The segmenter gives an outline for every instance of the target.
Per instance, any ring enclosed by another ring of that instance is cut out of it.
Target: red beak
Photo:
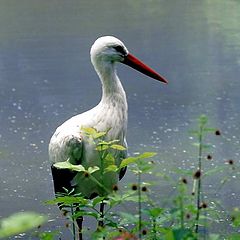
[[[136,57],[129,53],[124,59],[122,63],[123,63],[131,67],[148,76],[152,78],[160,81],[166,84],[169,82],[163,77],[155,71],[145,64],[138,59]]]

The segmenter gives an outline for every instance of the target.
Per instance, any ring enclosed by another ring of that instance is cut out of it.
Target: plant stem
[[[105,191],[109,194],[111,193],[105,186],[94,177],[90,174],[90,176],[89,176],[91,179],[93,181],[98,185]]]
[[[139,171],[138,176],[138,217],[139,215],[138,222],[139,234],[139,238],[140,240],[142,239],[142,235],[141,231],[142,227],[142,214],[141,216],[142,206],[141,191],[141,174]]]
[[[200,176],[197,183],[197,208],[196,219],[195,232],[198,233],[199,231],[199,226],[200,208],[201,194],[202,190],[201,181],[201,175]],[[200,125],[199,134],[199,140],[198,138],[199,143],[199,147],[198,162],[198,169],[200,172],[201,173],[202,171],[202,154],[203,148],[202,144],[203,138],[203,124]]]
[[[154,216],[153,221],[153,240],[157,240],[157,236],[156,223],[156,219]]]
[[[182,192],[179,201],[180,199],[180,212],[181,210],[180,215],[180,219],[181,227],[183,230],[184,226],[184,212],[183,203],[183,199],[182,194],[183,194]]]
[[[76,238],[75,224],[75,223],[74,219],[72,222],[72,228],[73,236],[73,240],[77,239]],[[71,214],[73,217],[74,212],[72,204],[70,208],[71,210]]]

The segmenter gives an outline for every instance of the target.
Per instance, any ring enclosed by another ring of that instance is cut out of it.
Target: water
[[[35,1],[25,0],[20,2],[16,0],[10,2],[2,0],[0,10],[0,100],[1,104],[0,113],[1,130],[0,135],[1,150],[0,175],[0,199],[1,205],[0,216],[4,217],[16,211],[33,210],[49,214],[50,218],[55,218],[58,214],[58,208],[45,206],[42,202],[53,197],[53,192],[47,152],[48,142],[56,127],[69,117],[93,107],[99,100],[101,95],[100,83],[90,63],[89,52],[91,45],[98,36],[105,35],[115,35],[123,41],[130,51],[165,76],[169,81],[169,85],[165,86],[140,74],[133,70],[119,65],[118,71],[128,96],[129,112],[128,145],[130,153],[151,150],[158,152],[159,171],[168,171],[175,168],[196,169],[196,150],[190,145],[193,141],[187,131],[194,127],[195,120],[202,112],[209,116],[210,126],[220,128],[223,136],[217,138],[213,136],[209,140],[216,146],[213,150],[213,161],[204,163],[207,168],[222,165],[228,159],[234,159],[237,164],[239,160],[239,119],[240,85],[239,81],[240,69],[240,2],[231,0],[227,1],[208,0],[200,1],[103,1],[100,5],[98,0],[88,1]],[[239,204],[239,176],[235,173],[236,177],[217,195],[224,202],[224,209],[230,209]],[[221,178],[213,177],[206,182],[210,192]],[[125,182],[132,177],[127,175]],[[166,186],[164,191],[168,191]]]

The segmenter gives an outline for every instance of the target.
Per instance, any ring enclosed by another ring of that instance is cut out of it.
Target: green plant
[[[146,159],[154,157],[157,153],[147,152],[134,156],[123,159],[120,165],[116,164],[112,150],[116,151],[125,151],[124,147],[118,144],[117,140],[107,142],[104,138],[107,132],[98,132],[94,129],[89,128],[85,129],[88,139],[94,143],[101,160],[100,166],[92,166],[86,169],[81,165],[72,165],[68,161],[55,164],[56,167],[63,168],[67,168],[73,171],[83,172],[103,190],[101,195],[93,199],[86,199],[80,195],[62,196],[48,202],[52,204],[61,203],[64,205],[75,206],[70,218],[74,222],[78,217],[90,216],[104,223],[92,234],[91,239],[114,239],[121,236],[129,236],[133,239],[137,239],[154,240],[211,239],[209,240],[221,239],[221,235],[212,233],[207,234],[206,231],[200,234],[199,227],[202,229],[207,229],[209,220],[217,222],[218,216],[217,211],[218,203],[213,199],[209,202],[204,201],[204,193],[203,184],[204,179],[210,176],[226,169],[226,165],[219,166],[211,169],[204,169],[204,159],[211,160],[211,144],[206,144],[208,135],[209,134],[221,135],[220,131],[215,128],[208,128],[208,118],[204,115],[200,115],[198,122],[198,129],[189,132],[198,140],[193,144],[197,149],[197,167],[193,174],[191,170],[176,170],[175,175],[180,175],[177,182],[176,178],[162,173],[154,172],[154,162]],[[122,189],[115,185],[111,192],[105,188],[104,175],[109,172],[118,172],[126,166],[135,176],[136,183],[130,184]],[[169,183],[175,191],[168,199],[154,200],[151,189],[157,183],[151,182],[145,182],[145,176],[149,174],[154,175],[159,181],[159,177]],[[121,205],[123,210],[128,202],[135,207],[136,211],[128,211],[114,212],[114,208]],[[239,226],[238,210],[233,212],[233,226]],[[229,181],[229,177],[225,177],[216,188],[219,191]],[[104,211],[96,207],[103,202],[107,206]],[[94,176],[94,172],[99,172],[102,177],[98,181]],[[235,234],[228,234],[229,239],[235,239]],[[167,206],[160,205],[166,200]],[[233,162],[229,160],[228,165],[232,166]],[[193,188],[191,188],[191,182],[193,182]]]
[[[32,212],[18,212],[20,213],[15,213],[8,217],[1,220],[0,223],[0,238],[6,238],[8,237],[17,235],[33,229],[43,224],[47,219],[46,217],[40,214]]]

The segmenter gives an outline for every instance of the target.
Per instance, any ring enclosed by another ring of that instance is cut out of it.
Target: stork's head
[[[150,77],[165,83],[169,82],[163,77],[156,72],[145,64],[131,54],[129,52],[125,46],[120,40],[115,37],[111,36],[104,36],[99,38],[94,42],[94,43],[91,48],[90,54],[93,65],[96,65],[98,61],[99,62],[110,63],[120,62],[129,66],[137,70]]]

